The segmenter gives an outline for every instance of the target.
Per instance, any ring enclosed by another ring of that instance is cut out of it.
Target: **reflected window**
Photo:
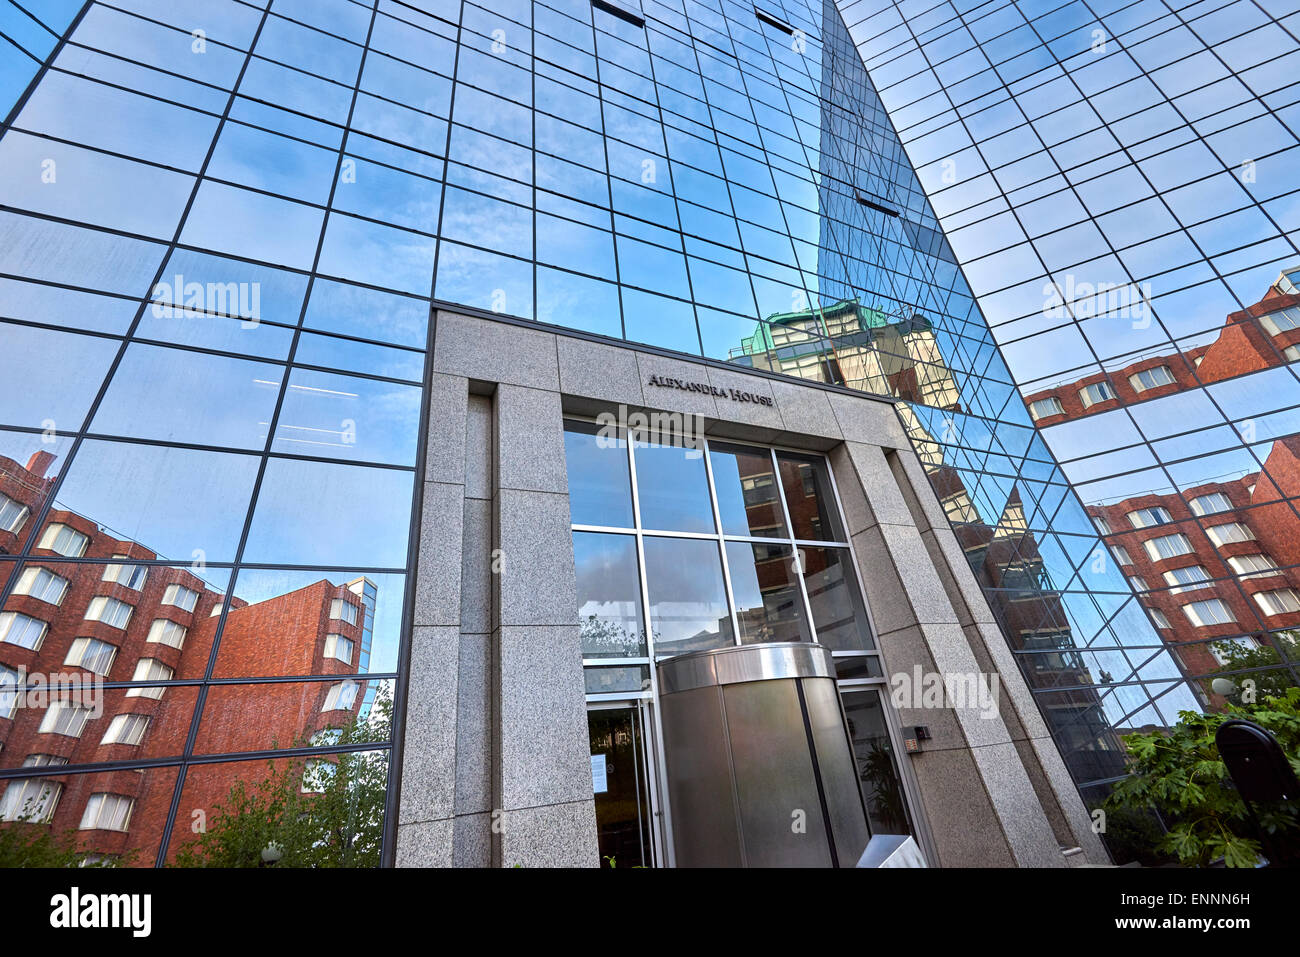
[[[1163,577],[1166,583],[1172,586],[1180,586],[1169,589],[1171,594],[1177,594],[1210,584],[1212,580],[1204,567],[1197,565],[1170,570],[1163,573]]]
[[[300,790],[306,794],[321,794],[327,790],[337,771],[337,766],[334,761],[318,759],[306,761]]]
[[[1216,598],[1187,604],[1183,606],[1184,613],[1192,625],[1199,627],[1232,624],[1236,621],[1234,614],[1224,601]]]
[[[1139,529],[1168,523],[1172,520],[1170,512],[1165,508],[1157,506],[1139,509],[1126,514],[1131,526]]]
[[[1152,561],[1157,561],[1193,552],[1191,544],[1187,537],[1179,532],[1146,541],[1143,545]]]
[[[325,712],[342,710],[350,711],[356,702],[359,686],[357,682],[351,681],[346,681],[331,686],[326,696],[325,701],[320,711]]]
[[[340,620],[348,624],[356,624],[358,617],[358,610],[356,605],[343,599],[335,599],[331,600],[330,615],[331,620]]]
[[[15,612],[0,612],[0,642],[4,642],[31,650],[39,650],[44,639],[48,627],[47,623],[24,614]]]
[[[1260,323],[1270,334],[1275,336],[1283,332],[1300,328],[1300,306],[1292,306],[1260,316]]]
[[[0,719],[12,718],[17,709],[19,701],[19,693],[16,689],[22,678],[20,672],[5,665],[0,665]]]
[[[165,590],[161,604],[176,606],[187,612],[193,612],[199,596],[197,592],[178,584],[169,584]]]
[[[1129,380],[1134,390],[1140,393],[1156,387],[1175,383],[1175,379],[1169,367],[1163,365],[1140,371],[1130,376]]]
[[[141,714],[120,714],[113,718],[101,741],[102,745],[118,744],[130,746],[138,746],[142,742],[150,723],[150,716]]]
[[[104,677],[109,673],[118,651],[118,647],[102,640],[86,637],[75,639],[64,662],[65,665],[82,668]]]
[[[39,729],[39,733],[63,735],[68,737],[79,738],[92,714],[92,709],[61,701],[56,701],[49,704]]]
[[[1278,573],[1278,567],[1275,561],[1268,555],[1261,553],[1251,553],[1243,555],[1230,556],[1227,560],[1230,567],[1241,577],[1246,579],[1262,577]]]
[[[85,614],[85,620],[100,622],[116,629],[125,629],[129,624],[134,608],[130,605],[117,599],[100,596],[91,599]]]
[[[44,824],[50,821],[58,805],[63,785],[46,779],[37,778],[10,781],[0,801],[0,820]],[[27,756],[22,763],[22,767],[47,766],[59,766],[67,764],[67,758],[39,754]]]
[[[1285,588],[1275,590],[1255,593],[1252,597],[1265,615],[1279,615],[1300,611],[1300,596],[1294,588]]]
[[[1255,541],[1255,536],[1250,528],[1240,522],[1231,522],[1206,528],[1206,533],[1214,544],[1218,546],[1241,542]]]
[[[16,534],[24,525],[29,514],[28,507],[0,493],[0,530]]]
[[[1116,394],[1109,382],[1103,381],[1083,387],[1079,391],[1079,395],[1085,409],[1104,401],[1115,398]]]
[[[36,567],[28,567],[22,574],[14,590],[14,594],[27,596],[56,606],[61,604],[69,584],[68,580],[44,568]]]
[[[1064,408],[1060,398],[1053,396],[1049,396],[1032,402],[1029,406],[1030,415],[1035,421],[1050,416],[1064,414]]]
[[[131,680],[136,682],[169,681],[173,679],[175,673],[173,669],[157,659],[149,658],[142,658],[138,662]],[[153,699],[161,699],[166,691],[166,687],[147,687],[145,688],[132,688],[126,691],[125,697],[147,697]]]
[[[324,649],[324,657],[343,662],[345,664],[351,664],[355,644],[349,639],[339,634],[327,634]]]
[[[143,587],[147,578],[148,571],[147,567],[140,565],[111,564],[106,566],[102,581],[114,582],[130,589],[138,591]],[[124,555],[113,555],[115,559],[128,557]]]
[[[128,796],[108,793],[96,793],[90,797],[79,826],[80,830],[99,830],[128,831],[134,800]]]
[[[1165,614],[1160,609],[1152,608],[1148,608],[1147,610],[1156,626],[1161,629],[1171,629],[1172,626]]]
[[[187,628],[176,622],[165,619],[156,619],[152,622],[146,642],[164,644],[177,649],[182,649],[187,633]]]
[[[47,527],[37,547],[42,549],[51,550],[64,557],[78,558],[83,555],[89,543],[89,537],[65,525],[55,523]]]
[[[1234,506],[1225,493],[1215,492],[1195,497],[1189,500],[1189,507],[1194,515],[1203,516],[1231,510]]]
[[[565,426],[565,450],[568,473],[571,519],[574,524],[629,528],[633,525],[631,486],[626,441],[614,428],[569,421]]]

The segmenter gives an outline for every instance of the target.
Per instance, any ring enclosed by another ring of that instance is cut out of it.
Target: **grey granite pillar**
[[[928,725],[932,736],[922,753],[906,757],[916,775],[940,861],[943,866],[1067,866],[1057,837],[1038,798],[1003,714],[1006,686],[1022,683],[1017,671],[998,675],[998,709],[990,714],[973,702],[940,708],[899,707],[902,725]],[[973,676],[988,673],[971,645],[944,580],[956,572],[946,561],[934,562],[904,490],[881,446],[848,440],[831,454],[831,463],[846,506],[853,544],[860,562],[887,674],[911,674],[918,665],[924,674]],[[972,604],[984,601],[977,588],[968,597]]]
[[[461,578],[463,519],[465,508],[465,437],[468,384],[464,377],[434,373],[431,380],[430,417],[415,592],[415,604],[405,728],[396,854],[397,866],[452,866],[453,860],[455,803],[457,778],[457,733],[461,615]]]
[[[495,393],[496,486],[493,507],[496,536],[494,587],[497,625],[495,632],[495,776],[498,807],[492,826],[494,861],[502,866],[596,866],[598,858],[579,627],[576,621],[577,598],[559,392],[501,383]]]
[[[415,589],[415,611],[396,856],[398,866],[596,866],[598,858],[569,513],[555,335],[452,314],[439,314],[435,336],[423,513]]]

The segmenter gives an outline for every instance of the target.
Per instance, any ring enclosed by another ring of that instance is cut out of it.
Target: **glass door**
[[[657,791],[651,734],[644,702],[593,705],[588,712],[592,779],[598,834],[601,867],[650,867],[659,865],[656,821]]]

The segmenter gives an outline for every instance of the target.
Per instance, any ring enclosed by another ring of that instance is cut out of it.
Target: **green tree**
[[[1106,815],[1125,815],[1135,808],[1152,807],[1162,815],[1169,829],[1156,843],[1155,850],[1171,855],[1186,866],[1204,866],[1221,857],[1228,867],[1254,867],[1261,861],[1261,842],[1215,744],[1215,731],[1230,717],[1248,718],[1274,733],[1295,770],[1300,774],[1300,688],[1288,687],[1282,694],[1261,696],[1257,703],[1240,705],[1229,703],[1224,714],[1180,713],[1180,721],[1169,730],[1125,736],[1130,776],[1118,783],[1105,802]],[[1278,842],[1300,842],[1300,803],[1292,801],[1273,808],[1258,808],[1260,825]]]
[[[115,867],[122,863],[119,859],[95,857],[80,844],[78,831],[70,830],[57,834],[46,825],[29,819],[21,818],[16,821],[0,825],[0,868],[48,868]]]
[[[271,759],[264,777],[254,784],[238,780],[215,810],[208,829],[176,853],[173,867],[261,867],[263,850],[273,846],[280,851],[279,867],[374,867],[379,865],[388,771],[387,752],[363,750],[312,758]],[[294,746],[309,743],[347,745],[387,743],[392,727],[392,701],[386,688],[378,694],[368,712],[343,727],[327,729]]]

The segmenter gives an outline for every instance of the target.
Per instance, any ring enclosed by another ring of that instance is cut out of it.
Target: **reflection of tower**
[[[1062,596],[1048,575],[1036,536],[1028,524],[1019,492],[1014,486],[996,522],[983,520],[965,485],[961,471],[943,462],[942,447],[930,440],[931,455],[921,457],[927,473],[1003,633],[1007,635],[1025,681],[1036,694],[1039,706],[1076,782],[1113,778],[1124,773],[1124,754],[1118,734],[1103,707],[1103,694],[1095,685],[1101,675],[1092,675],[1078,646]]]
[[[361,631],[356,663],[356,669],[358,673],[368,672],[373,637],[374,619],[377,597],[377,585],[364,576],[347,583],[348,590],[362,599],[362,618]],[[368,714],[378,689],[376,683],[367,683],[364,702],[359,713]]]
[[[822,308],[769,316],[740,346],[731,350],[728,358],[734,363],[913,401],[939,408],[958,408],[960,394],[945,362],[930,322],[921,314],[905,309],[900,317],[863,306],[854,298]]]
[[[176,776],[172,767],[59,775],[59,766],[174,758],[184,753],[200,693],[196,683],[147,688],[99,688],[95,682],[201,681],[209,666],[224,605],[226,614],[212,677],[219,679],[255,679],[283,676],[339,676],[339,681],[210,684],[193,747],[196,754],[211,755],[305,744],[327,727],[341,727],[363,713],[373,695],[352,677],[368,669],[377,587],[365,577],[340,586],[325,580],[253,603],[226,594],[190,567],[152,564],[163,557],[135,541],[116,537],[86,516],[53,507],[0,618],[0,680],[13,685],[61,682],[48,701],[18,690],[0,696],[0,753],[4,768],[47,766],[51,774],[0,783],[0,827],[47,827],[54,835],[74,831],[88,854],[106,857],[137,849],[136,864],[151,865],[165,828]],[[16,553],[30,534],[53,483],[45,477],[54,457],[39,451],[24,466],[0,456],[0,550]],[[228,769],[194,766],[187,777],[185,793],[191,807],[211,812],[230,790]]]

